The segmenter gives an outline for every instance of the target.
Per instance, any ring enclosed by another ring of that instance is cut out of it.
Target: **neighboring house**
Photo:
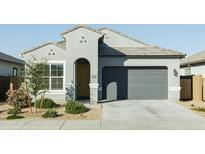
[[[18,76],[22,76],[24,73],[24,61],[6,54],[0,52],[0,101],[5,101],[7,97],[6,92],[11,88],[10,86],[12,82],[12,87],[13,89],[17,89],[19,87]],[[16,77],[13,77],[14,76]]]
[[[202,75],[203,78],[205,78],[205,51],[201,51],[201,52],[194,54],[185,58],[181,59],[180,66],[181,67],[180,71],[180,75],[184,76],[193,75]]]
[[[180,68],[180,59],[185,56],[183,53],[150,45],[144,43],[108,28],[95,29],[85,26],[77,26],[72,29],[67,30],[61,34],[64,40],[59,42],[50,42],[33,48],[22,53],[22,56],[25,61],[33,60],[33,57],[40,59],[46,59],[48,63],[48,74],[45,78],[49,84],[46,96],[57,101],[64,101],[70,96],[74,96],[75,99],[89,99],[93,103],[97,103],[98,100],[142,99],[179,99],[180,91],[180,78],[179,74]]]
[[[0,76],[22,76],[22,75],[24,72],[24,61],[14,57],[1,52],[0,53]]]

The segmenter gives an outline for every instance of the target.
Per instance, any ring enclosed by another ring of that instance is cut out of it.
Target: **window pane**
[[[24,76],[25,74],[24,69],[21,69],[21,76]]]
[[[56,65],[52,64],[51,67],[51,76],[57,76],[57,72],[56,74],[57,69]]]
[[[63,76],[63,64],[52,64],[51,67],[51,76]]]
[[[51,78],[51,89],[54,90],[62,90],[63,88],[63,78]]]
[[[13,76],[17,76],[17,68],[13,68]]]

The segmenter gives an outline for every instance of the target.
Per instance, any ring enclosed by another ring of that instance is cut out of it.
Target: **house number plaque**
[[[97,75],[92,75],[92,78],[97,78]]]

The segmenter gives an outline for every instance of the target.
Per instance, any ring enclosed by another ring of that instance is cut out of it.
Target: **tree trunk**
[[[42,106],[44,100],[45,92],[41,95],[41,97],[40,110],[39,112],[41,112]]]
[[[28,90],[27,83],[25,83],[26,93],[27,91],[28,101],[27,99],[29,106],[30,112],[33,113],[32,108],[31,102],[29,98],[29,94]]]
[[[36,105],[37,96],[35,96],[35,104],[34,102],[35,110],[36,115],[37,113],[37,103]]]

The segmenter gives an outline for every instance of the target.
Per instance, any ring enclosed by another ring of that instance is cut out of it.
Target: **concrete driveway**
[[[197,114],[181,106],[174,101],[162,100],[155,100],[157,101],[149,100],[144,101],[134,100],[127,100],[123,101],[110,102],[103,104],[103,111],[101,123],[101,129],[205,129],[205,118],[204,118]]]

